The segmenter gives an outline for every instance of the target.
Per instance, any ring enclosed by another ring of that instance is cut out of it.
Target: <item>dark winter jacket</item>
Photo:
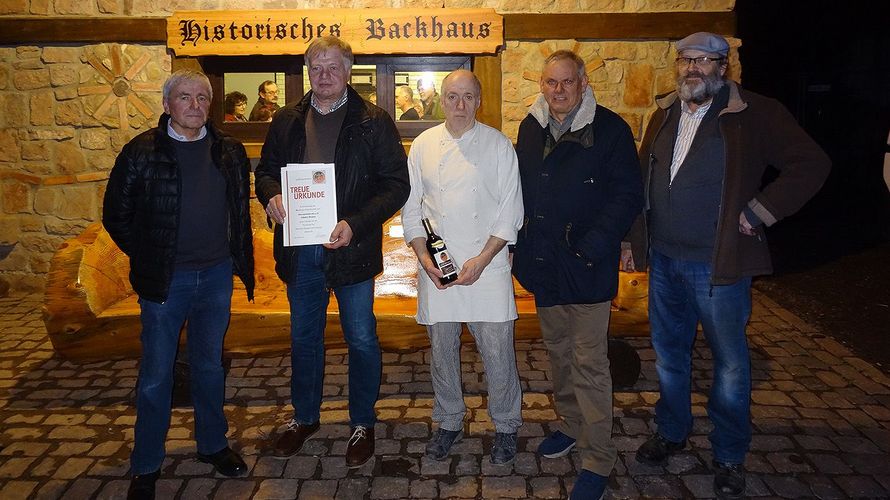
[[[611,300],[617,292],[618,265],[621,241],[642,206],[642,190],[636,150],[630,128],[616,113],[595,104],[591,93],[575,117],[576,122],[594,111],[593,121],[564,134],[545,158],[544,153],[549,130],[531,113],[520,124],[517,147],[526,219],[519,233],[514,252],[513,271],[522,286],[534,294],[537,306],[598,303]]]
[[[767,227],[797,211],[819,190],[830,170],[830,159],[796,122],[791,114],[777,101],[743,89],[728,80],[729,98],[726,107],[719,112],[718,121],[725,152],[724,178],[719,212],[715,214],[716,236],[711,264],[711,282],[715,285],[731,284],[742,277],[772,273],[772,267],[765,235],[759,229],[756,236],[747,236],[739,232],[739,214],[747,205]],[[640,159],[648,199],[649,180],[655,168],[670,168],[670,155],[663,159],[653,154],[652,146],[672,114],[681,112],[676,91],[656,99],[658,108],[652,117],[641,146]],[[645,211],[631,232],[631,239],[635,264],[638,269],[645,269],[648,249],[647,219]],[[774,180],[762,187],[762,179],[767,166],[775,167],[780,173]]]
[[[404,205],[410,191],[406,155],[393,120],[385,111],[365,101],[351,87],[347,87],[348,94],[346,115],[337,140],[335,155],[335,173],[337,197],[337,218],[348,222],[353,234],[350,244],[326,253],[325,272],[328,288],[358,283],[374,277],[383,271],[382,244],[382,225]],[[265,207],[273,196],[281,194],[280,171],[287,163],[302,163],[306,142],[305,121],[310,108],[311,91],[298,103],[285,106],[275,115],[262,149],[261,160],[256,170],[255,188],[258,200]],[[282,226],[277,225],[275,229],[273,250],[276,263],[276,273],[286,283],[290,282],[294,271],[299,247],[283,247]]]
[[[112,239],[130,259],[130,283],[141,298],[157,302],[166,302],[174,269],[177,247],[177,233],[181,203],[180,166],[177,161],[174,143],[167,133],[168,115],[163,113],[157,127],[142,133],[129,142],[120,153],[110,174],[104,198],[102,222]],[[243,144],[207,123],[207,128],[211,141],[211,153],[213,161],[226,181],[229,244],[234,272],[246,286],[248,300],[253,300],[254,276],[253,243],[249,209],[250,191],[250,166]]]

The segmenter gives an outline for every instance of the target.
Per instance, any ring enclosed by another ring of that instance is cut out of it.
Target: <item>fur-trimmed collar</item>
[[[596,109],[596,101],[592,90],[588,85],[583,94],[581,104],[571,124],[570,132],[576,131],[593,122]],[[529,114],[533,116],[543,128],[549,127],[549,107],[542,93],[540,94],[529,108]]]

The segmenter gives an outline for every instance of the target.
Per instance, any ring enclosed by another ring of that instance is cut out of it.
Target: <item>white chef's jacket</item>
[[[401,214],[406,243],[426,235],[421,222],[422,217],[428,217],[436,233],[444,239],[451,257],[460,269],[465,261],[479,254],[491,235],[513,244],[523,219],[523,208],[517,158],[510,140],[496,129],[478,122],[458,139],[453,138],[443,123],[425,131],[413,141],[408,158],[411,192]],[[474,284],[467,286],[452,286],[445,290],[438,290],[423,269],[418,265],[418,298],[417,323],[426,325],[441,322],[503,322],[518,318],[506,245],[493,259]]]

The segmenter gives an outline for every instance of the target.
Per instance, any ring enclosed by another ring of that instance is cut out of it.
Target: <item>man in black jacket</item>
[[[361,466],[373,456],[375,411],[381,376],[381,358],[373,309],[374,277],[383,271],[382,242],[382,225],[404,204],[410,191],[406,156],[393,120],[385,111],[364,100],[348,84],[353,59],[351,46],[335,37],[323,37],[311,42],[305,55],[312,90],[298,103],[284,107],[276,115],[270,127],[256,172],[256,193],[269,218],[276,222],[273,249],[278,276],[286,283],[291,312],[292,363],[291,396],[295,415],[276,442],[273,456],[286,458],[298,453],[307,438],[319,429],[324,369],[324,327],[331,288],[337,296],[341,323],[349,354],[349,406],[351,433],[346,452],[346,465],[352,468]],[[282,225],[285,216],[282,201],[280,180],[281,169],[289,163],[334,163],[338,222],[325,245],[283,246]]]
[[[131,466],[132,477],[128,498],[152,498],[165,454],[164,443],[170,420],[174,365],[182,326],[188,320],[187,336],[198,459],[212,464],[224,476],[241,476],[248,470],[241,457],[230,448],[226,436],[228,426],[223,410],[225,388],[222,361],[223,338],[228,325],[233,287],[232,273],[241,277],[251,301],[254,287],[252,235],[249,212],[249,164],[243,145],[206,122],[213,94],[207,76],[193,71],[178,71],[169,77],[163,88],[164,111],[157,127],[143,133],[124,146],[110,174],[104,200],[103,224],[114,241],[130,259],[130,281],[139,298],[142,326],[142,354],[137,386],[137,410]]]
[[[545,61],[540,83],[541,93],[520,126],[517,147],[526,221],[518,236],[513,263],[514,274],[522,285],[534,295],[543,338],[551,358],[556,409],[561,419],[556,430],[541,443],[537,453],[548,459],[567,455],[577,443],[582,467],[570,498],[601,498],[618,454],[611,438],[612,416],[612,385],[607,354],[607,337],[611,300],[617,292],[617,276],[621,241],[642,206],[642,189],[635,146],[629,126],[615,113],[596,104],[581,58],[565,49],[551,54]]]

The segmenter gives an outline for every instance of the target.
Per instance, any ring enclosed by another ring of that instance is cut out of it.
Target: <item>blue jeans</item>
[[[715,461],[733,464],[743,463],[751,441],[750,407],[751,379],[750,359],[745,330],[751,311],[750,276],[729,285],[711,286],[711,271],[709,263],[676,260],[653,251],[650,264],[649,313],[652,341],[657,356],[656,367],[660,383],[660,398],[656,406],[656,423],[660,434],[670,441],[679,442],[685,439],[692,429],[691,398],[691,363],[697,323],[701,323],[704,336],[712,352],[714,378],[707,409],[714,428],[709,436]]]
[[[165,441],[170,422],[174,364],[179,344],[181,328],[187,319],[187,348],[191,379],[191,394],[194,406],[195,434],[198,453],[212,454],[228,446],[226,435],[228,427],[223,410],[225,387],[222,359],[223,340],[229,322],[233,282],[232,264],[229,259],[222,263],[202,270],[174,271],[167,300],[163,303],[140,299],[142,332],[141,337],[142,350],[137,387],[137,417],[135,425],[135,443],[131,458],[131,473],[135,475],[150,473],[160,469],[165,455]]]
[[[325,358],[324,336],[330,292],[325,283],[324,266],[325,250],[320,244],[300,247],[296,272],[287,287],[291,316],[292,365],[291,384],[291,397],[294,410],[294,419],[301,424],[312,424],[319,421],[322,395]],[[373,311],[374,291],[374,280],[370,279],[359,283],[334,288],[339,307],[340,322],[348,348],[349,373],[348,378],[350,424],[372,427],[376,421],[374,407],[378,397],[381,378],[382,362],[376,329],[376,318]]]

